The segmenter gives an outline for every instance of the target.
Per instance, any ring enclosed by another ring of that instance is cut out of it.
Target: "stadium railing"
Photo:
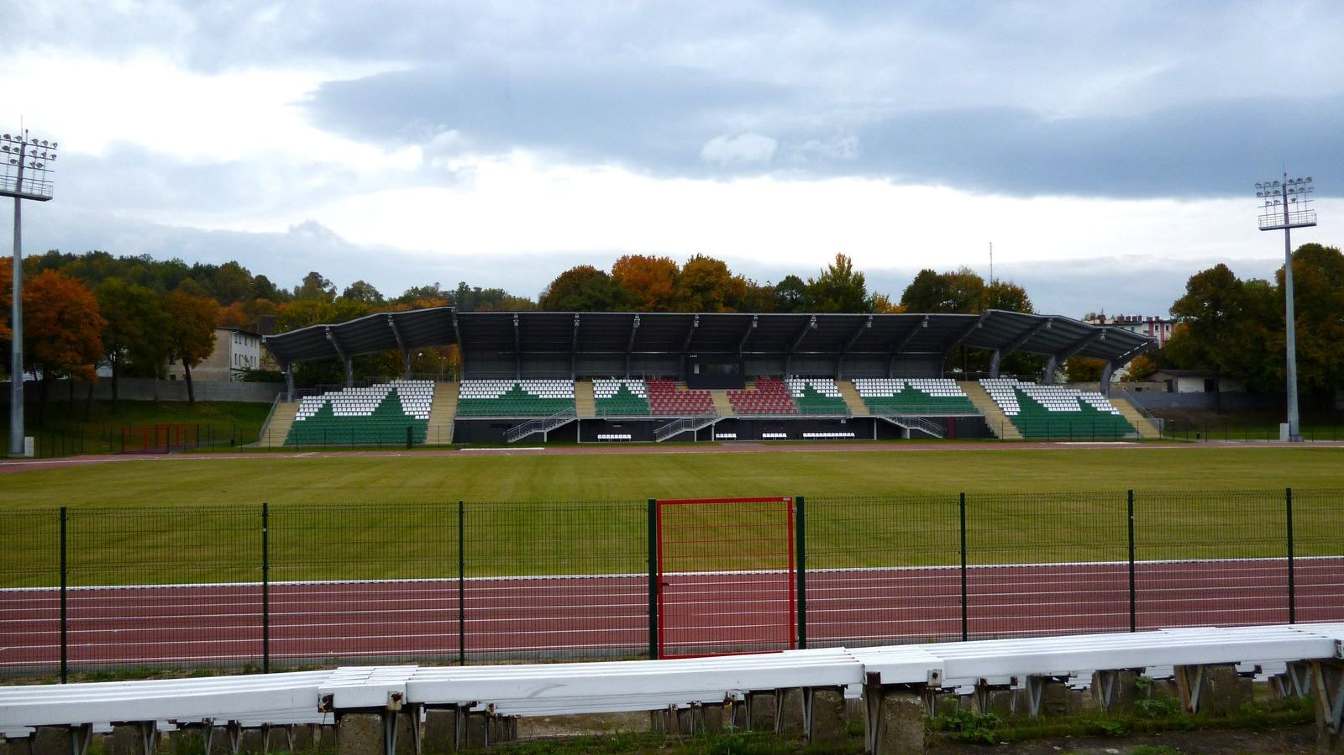
[[[68,678],[109,671],[128,676],[197,668],[282,670],[315,664],[426,661],[463,665],[528,660],[657,658],[660,634],[685,633],[709,618],[692,610],[697,604],[792,623],[791,645],[810,648],[966,641],[1080,632],[1126,632],[1151,628],[1344,621],[1344,489],[1181,492],[1113,491],[785,498],[786,507],[750,513],[726,503],[659,519],[656,501],[440,502],[16,508],[5,512],[11,531],[25,533],[0,550],[0,610],[13,619],[0,623],[0,677]],[[727,622],[715,649],[772,647],[742,622]],[[709,526],[770,548],[700,543]],[[680,549],[661,579],[660,549],[675,539]],[[792,584],[784,585],[775,573],[787,554]],[[663,579],[682,592],[669,599]]]

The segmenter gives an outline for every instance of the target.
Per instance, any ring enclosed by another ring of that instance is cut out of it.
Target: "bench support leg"
[[[145,755],[155,755],[158,745],[159,733],[155,721],[139,722],[136,724],[138,731],[143,753]]]
[[[1344,745],[1344,662],[1336,661],[1313,661],[1310,667],[1315,689],[1318,728],[1323,729],[1322,734],[1332,737],[1334,746]]]
[[[899,687],[885,687],[881,685],[877,674],[869,674],[863,692],[865,707],[865,752],[876,755],[924,751],[924,704],[917,690]]]
[[[1047,678],[1039,676],[1032,676],[1028,675],[1025,680],[1025,692],[1029,715],[1032,718],[1039,717],[1040,713],[1042,700]]]
[[[806,712],[807,723],[806,734],[809,742],[824,742],[837,741],[844,738],[846,713],[843,688],[810,688],[803,691],[807,705]]]
[[[774,728],[776,735],[805,735],[808,729],[807,724],[808,715],[806,698],[804,692],[801,688],[776,689],[774,695],[775,705]]]
[[[1199,712],[1200,695],[1204,680],[1204,668],[1201,664],[1196,666],[1175,666],[1173,670],[1177,689],[1183,706],[1186,711],[1192,714]]]
[[[241,748],[242,732],[241,725],[235,721],[230,721],[226,728],[228,740],[229,748],[231,755],[238,755]]]
[[[71,755],[86,755],[87,751],[92,740],[92,724],[81,724],[69,727],[70,749]]]

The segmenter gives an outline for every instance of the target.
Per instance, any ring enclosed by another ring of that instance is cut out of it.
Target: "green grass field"
[[[468,575],[641,572],[645,567],[645,499],[652,497],[799,495],[807,497],[810,564],[815,568],[953,564],[958,558],[958,492],[966,492],[971,563],[1125,559],[1125,491],[1135,488],[1138,558],[1282,556],[1284,546],[1283,487],[1298,489],[1296,517],[1299,555],[1344,555],[1344,448],[1233,448],[1213,446],[1017,449],[986,443],[984,450],[906,450],[754,453],[675,453],[512,456],[420,453],[284,457],[263,453],[242,458],[176,457],[63,467],[0,475],[0,505],[15,536],[0,554],[0,584],[10,586],[54,583],[58,506],[69,506],[72,584],[160,583],[259,578],[260,502],[270,502],[272,574],[274,580],[440,577],[457,575],[457,500],[467,500],[464,537]],[[692,566],[718,569],[772,565],[746,548],[702,558]]]

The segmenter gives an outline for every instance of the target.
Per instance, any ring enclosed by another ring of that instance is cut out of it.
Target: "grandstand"
[[[1137,437],[1136,431],[1111,402],[1099,392],[1087,392],[1060,386],[1042,385],[1013,378],[996,378],[979,381],[988,394],[1018,429],[1024,438],[1058,439],[1063,438],[1114,438]]]
[[[353,387],[301,398],[292,424],[284,441],[285,445],[376,445],[424,443],[435,386],[431,380],[394,380],[390,382],[363,387]]]
[[[647,386],[643,380],[621,379],[599,379],[593,381],[596,415],[600,417],[639,416],[647,416],[652,413]]]
[[[461,312],[444,307],[364,316],[344,323],[314,326],[266,337],[265,343],[285,372],[289,390],[272,413],[274,427],[284,428],[286,444],[359,444],[410,442],[513,442],[526,438],[588,442],[736,439],[740,440],[939,437],[1134,438],[1135,427],[1120,413],[1133,411],[1096,391],[1086,393],[1049,384],[1066,358],[1077,356],[1102,360],[1104,392],[1112,372],[1154,344],[1151,339],[1125,330],[1056,317],[992,310],[977,314],[826,314]],[[354,355],[397,350],[408,373],[414,349],[456,344],[461,356],[461,382],[436,387],[428,381],[401,380],[353,388]],[[336,360],[345,366],[346,389],[294,401],[293,365],[307,360]],[[989,351],[991,367],[984,382],[957,382],[982,377],[943,374],[948,354],[961,347]],[[1016,351],[1046,356],[1048,361],[1040,383],[998,375],[1001,358]],[[434,438],[426,438],[425,426],[435,427]]]
[[[853,381],[856,390],[868,408],[875,414],[925,415],[929,416],[975,414],[976,410],[970,400],[955,380],[935,378],[902,379],[898,378],[861,378]]]
[[[548,416],[561,412],[574,410],[574,380],[547,379],[543,380],[465,380],[460,383],[457,417],[527,417]]]

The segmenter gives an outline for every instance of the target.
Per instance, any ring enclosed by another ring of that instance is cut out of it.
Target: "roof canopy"
[[[458,343],[464,352],[508,352],[524,354],[805,354],[824,355],[895,354],[928,355],[945,353],[958,345],[1007,352],[1018,351],[1055,356],[1062,360],[1075,355],[1102,359],[1122,364],[1155,344],[1155,340],[1122,328],[1094,325],[1066,317],[991,310],[978,314],[847,314],[455,312],[450,306],[370,315],[338,324],[312,326],[265,337],[266,345],[281,363],[319,359],[344,358],[366,353]]]

